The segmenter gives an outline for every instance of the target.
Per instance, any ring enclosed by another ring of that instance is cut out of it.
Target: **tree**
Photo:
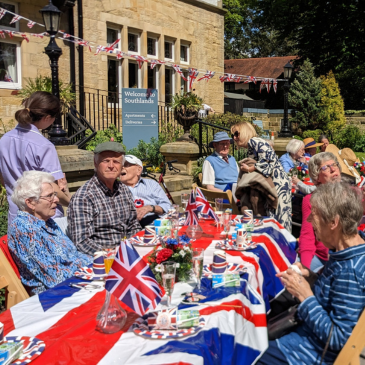
[[[303,131],[310,129],[318,129],[321,124],[320,116],[321,114],[321,107],[320,109],[322,83],[321,80],[314,75],[314,68],[310,61],[305,60],[292,85],[289,92],[289,103],[293,109],[291,122],[296,124],[297,133],[301,135]]]
[[[330,131],[332,134],[344,128],[346,124],[344,109],[344,103],[340,93],[340,90],[338,84],[332,71],[331,71],[325,76],[321,76],[320,78],[322,82],[321,96],[320,107],[322,109],[321,114],[321,119],[324,125],[324,131]]]

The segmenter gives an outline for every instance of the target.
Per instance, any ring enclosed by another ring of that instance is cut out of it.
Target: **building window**
[[[136,62],[130,61],[129,60],[128,75],[128,87],[131,88],[141,88],[141,71],[138,67],[138,65]]]
[[[20,45],[16,43],[5,42],[1,41],[0,44],[0,88],[17,89],[21,88],[21,68],[20,49]]]
[[[174,70],[171,68],[166,67],[165,70],[165,103],[167,104],[171,104],[172,98],[175,92],[174,74]]]
[[[188,92],[190,91],[189,84],[189,72],[187,71],[183,71],[183,73],[184,77],[188,80],[186,82],[182,77],[181,80],[181,90],[184,92]]]
[[[174,43],[170,41],[165,41],[165,59],[169,60],[173,60],[174,58]]]
[[[157,49],[158,43],[157,38],[148,37],[147,40],[147,52],[148,56],[158,57],[157,56],[158,54]]]
[[[108,102],[111,103],[119,103],[119,94],[121,91],[121,61],[112,58],[108,58]]]
[[[155,66],[152,70],[149,66],[148,71],[148,88],[151,89],[158,89],[158,75],[159,71],[158,70],[158,66]]]
[[[136,53],[139,53],[139,48],[140,50],[139,43],[139,35],[135,33],[128,33],[128,51]]]
[[[189,63],[189,46],[187,45],[183,45],[183,43],[180,47],[180,61],[183,63]]]
[[[117,40],[120,39],[120,32],[118,29],[108,28],[107,29],[107,44],[108,46],[113,43]],[[120,42],[118,42],[114,47],[114,48],[118,49],[122,48],[120,46]]]
[[[15,30],[19,30],[19,21],[12,24],[10,24],[11,20],[13,19],[14,15],[10,13],[6,13],[2,19],[1,18],[0,23],[1,29]],[[10,1],[5,1],[7,2],[0,2],[0,7],[2,8],[10,11],[17,14],[18,12],[18,8],[17,4]]]

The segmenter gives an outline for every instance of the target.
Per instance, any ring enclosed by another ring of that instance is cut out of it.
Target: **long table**
[[[243,252],[227,251],[228,262],[243,263],[247,268],[247,273],[242,276],[240,288],[223,288],[212,290],[209,279],[203,279],[202,284],[204,292],[210,305],[199,304],[193,309],[198,309],[206,324],[200,332],[185,338],[165,340],[144,338],[136,335],[130,328],[139,316],[125,308],[128,312],[127,322],[121,332],[109,335],[96,331],[96,316],[105,299],[105,289],[89,291],[72,288],[68,284],[83,281],[76,278],[71,278],[53,288],[20,303],[0,315],[0,320],[5,326],[5,334],[13,336],[34,336],[44,341],[46,345],[45,352],[31,363],[38,364],[206,364],[250,364],[255,362],[267,347],[266,313],[269,309],[270,301],[284,289],[281,282],[275,277],[275,273],[286,269],[296,258],[295,248],[296,244],[295,238],[273,219],[266,219],[261,227],[256,228],[252,239],[258,244],[255,249]],[[214,226],[212,221],[200,222],[205,235],[192,246],[205,248],[204,264],[211,264],[216,242],[220,237],[220,231]],[[183,297],[181,293],[188,292],[193,289],[188,283],[176,283],[171,304],[178,305]],[[136,247],[141,255],[147,255],[152,247]]]

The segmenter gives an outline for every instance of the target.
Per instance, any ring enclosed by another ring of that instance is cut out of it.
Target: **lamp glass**
[[[284,67],[284,78],[286,79],[290,79],[292,74],[293,66],[288,62]]]

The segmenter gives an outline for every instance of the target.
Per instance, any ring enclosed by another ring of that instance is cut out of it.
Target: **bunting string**
[[[220,82],[235,82],[254,83],[261,82],[260,87],[260,91],[265,88],[270,92],[271,86],[276,94],[278,81],[287,81],[284,79],[275,79],[256,76],[232,74],[194,68],[185,68],[181,65],[156,59],[151,59],[141,56],[120,51],[117,47],[120,40],[119,38],[111,44],[107,45],[98,45],[94,42],[88,41],[67,33],[59,29],[59,35],[58,39],[74,43],[80,46],[88,48],[90,52],[95,52],[94,55],[96,56],[103,52],[111,54],[116,54],[117,59],[127,58],[136,60],[140,69],[145,61],[149,63],[152,70],[157,65],[164,65],[171,67],[181,76],[183,80],[188,81],[190,89],[195,81],[199,82],[204,80],[207,82],[218,73]],[[0,28],[0,37],[5,39],[7,34],[11,39],[14,35],[22,37],[26,42],[30,42],[30,37],[37,37],[43,39],[44,36],[50,36],[47,32],[40,33],[18,32]],[[25,20],[29,29],[31,29],[36,25],[45,28],[44,24],[39,23],[0,7],[0,19],[2,19],[6,13],[12,14],[13,17],[9,24],[13,24],[21,20]],[[188,79],[184,76],[184,71],[188,72]],[[204,75],[198,79],[200,71]]]

